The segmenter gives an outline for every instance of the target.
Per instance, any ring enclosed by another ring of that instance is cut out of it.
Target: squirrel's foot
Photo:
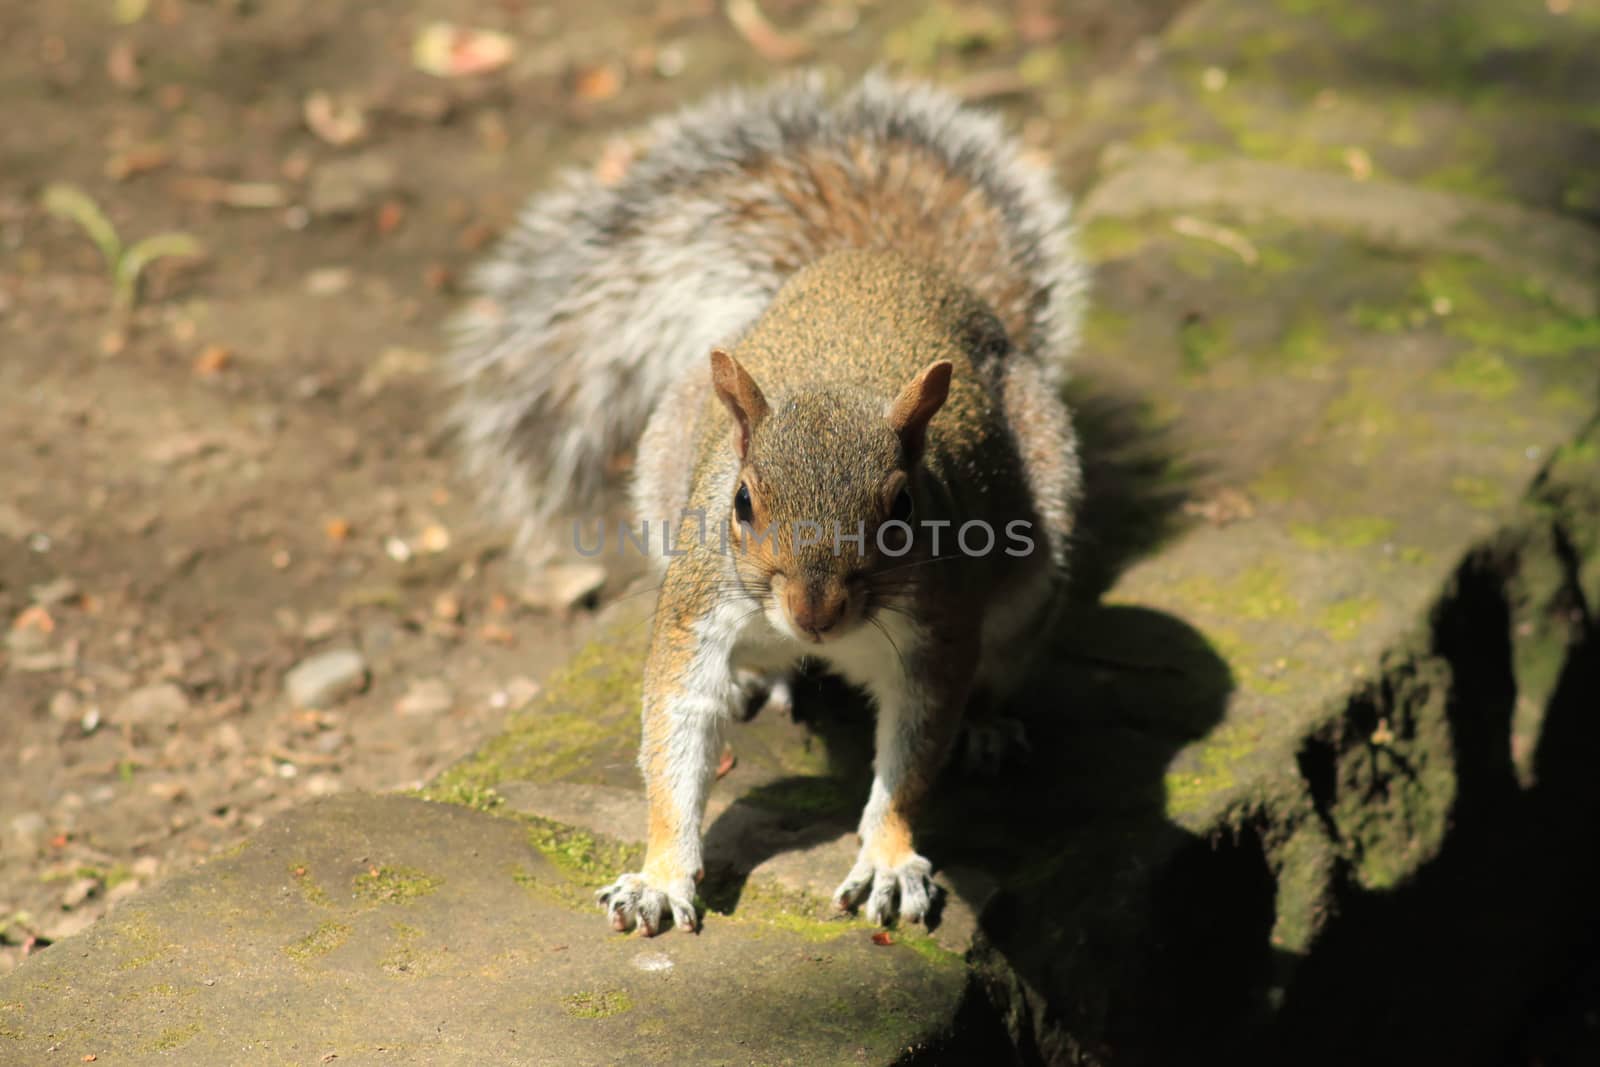
[[[627,873],[605,888],[596,892],[596,898],[608,915],[613,929],[619,932],[627,932],[636,926],[645,937],[653,936],[661,930],[663,917],[670,916],[673,925],[696,933],[699,927],[697,915],[693,902],[694,884],[691,878],[673,880],[664,886],[653,885],[642,873]]]
[[[863,853],[847,877],[834,893],[834,904],[841,910],[853,910],[865,898],[865,914],[869,921],[886,926],[898,918],[905,921],[917,922],[926,920],[938,890],[931,879],[931,862],[913,852],[894,865],[879,864]]]
[[[735,674],[740,696],[740,706],[735,709],[735,715],[739,722],[749,722],[762,713],[779,714],[787,717],[792,714],[793,700],[788,673],[765,675],[749,669],[739,669]]]

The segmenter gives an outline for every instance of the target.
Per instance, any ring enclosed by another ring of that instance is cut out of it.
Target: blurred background
[[[0,618],[8,628],[0,671],[0,973],[33,948],[76,931],[152,877],[236,840],[281,806],[342,789],[414,786],[474,747],[589,630],[594,589],[583,574],[556,588],[526,589],[504,564],[504,539],[478,525],[437,430],[432,364],[464,272],[558,166],[625,166],[624,132],[661,110],[713,88],[808,64],[855,72],[876,63],[936,75],[970,99],[1011,105],[1041,150],[1052,137],[1032,89],[1044,83],[1067,95],[1123,59],[1179,8],[1172,0],[952,5],[679,1],[604,5],[500,0],[382,4],[345,0],[82,0],[44,4],[0,3],[0,329]],[[312,658],[310,684],[361,689],[330,711],[294,710],[285,699],[287,672]],[[355,648],[361,661],[314,661],[327,648]]]

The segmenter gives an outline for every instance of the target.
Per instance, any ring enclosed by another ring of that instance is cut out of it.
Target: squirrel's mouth
[[[765,614],[776,630],[801,643],[821,645],[844,636],[855,630],[862,620],[864,598],[846,583],[835,579],[819,581],[801,581],[779,574],[773,576]]]

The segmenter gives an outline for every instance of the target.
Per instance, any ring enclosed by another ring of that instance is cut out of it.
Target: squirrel
[[[652,124],[641,152],[611,180],[577,170],[534,200],[472,280],[478,297],[461,314],[448,366],[459,395],[450,419],[488,502],[518,526],[525,545],[595,502],[630,449],[634,517],[677,534],[677,551],[651,553],[661,586],[644,671],[640,764],[649,806],[645,863],[596,893],[615,931],[699,930],[695,885],[703,875],[701,828],[724,723],[765,687],[782,699],[787,672],[803,659],[819,661],[866,691],[876,708],[874,775],[859,825],[860,851],[833,898],[877,923],[926,920],[936,894],[931,865],[914,847],[912,825],[969,707],[1003,699],[1060,606],[1080,481],[1075,435],[1060,389],[1077,335],[1086,274],[1075,252],[1069,203],[1046,168],[1027,160],[999,121],[934,88],[874,74],[836,95],[813,73],[757,91],[732,90]]]

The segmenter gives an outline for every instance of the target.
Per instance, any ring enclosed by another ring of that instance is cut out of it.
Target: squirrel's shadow
[[[1192,836],[1169,821],[1166,775],[1172,756],[1218,723],[1233,685],[1227,665],[1191,626],[1159,611],[1100,602],[1123,569],[1161,544],[1177,527],[1196,472],[1177,461],[1177,449],[1143,404],[1100,383],[1079,381],[1071,396],[1086,481],[1074,555],[1071,605],[1036,669],[1006,710],[1026,728],[1027,750],[997,781],[946,771],[919,828],[921,846],[978,914],[984,937],[1031,986],[1047,985],[1061,952],[1104,951],[1109,972],[1099,977],[1171,1002],[1182,1021],[1206,1018],[1221,998],[1255,997],[1270,961],[1244,960],[1237,967],[1212,960],[1202,981],[1188,965],[1159,973],[1111,973],[1135,956],[1116,943],[1119,938],[1193,944],[1197,961],[1231,934],[1230,921],[1253,922],[1271,878],[1243,856],[1245,902],[1141,899],[1143,866],[1189,843]],[[872,716],[860,695],[832,679],[810,678],[796,691],[796,716],[820,739],[827,755],[827,775],[785,777],[750,790],[721,812],[707,831],[705,900],[717,912],[737,908],[750,870],[783,852],[806,849],[851,833],[871,780]],[[1098,1033],[1116,1032],[1118,1009],[1106,993],[1085,990],[1075,1011],[1099,1017]]]

